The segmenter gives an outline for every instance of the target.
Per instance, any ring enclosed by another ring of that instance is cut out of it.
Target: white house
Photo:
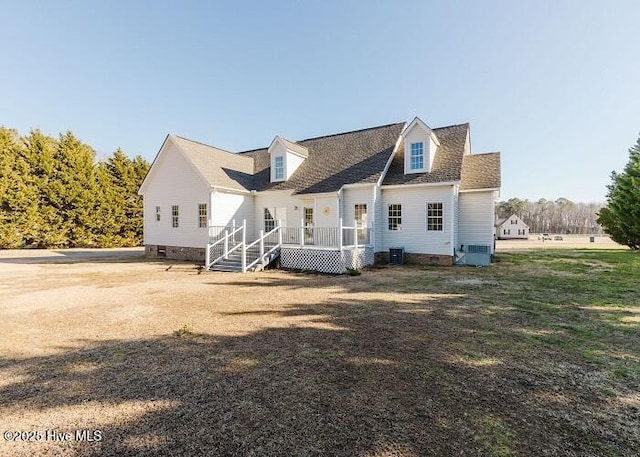
[[[516,215],[512,215],[508,218],[499,220],[496,224],[496,237],[499,239],[527,239],[529,235],[529,226],[520,218]]]
[[[267,148],[234,153],[174,135],[166,137],[139,191],[144,197],[144,241],[147,255],[205,261],[208,268],[246,271],[260,267],[279,256],[282,267],[340,273],[379,260],[388,262],[390,249],[402,249],[405,261],[449,265],[464,258],[465,246],[481,246],[489,254],[493,253],[494,225],[494,206],[500,187],[500,153],[471,154],[468,123],[432,129],[417,117],[412,122],[392,124],[293,142],[277,135]]]

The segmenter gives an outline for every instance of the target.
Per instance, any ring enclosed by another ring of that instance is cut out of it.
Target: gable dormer
[[[269,147],[268,150],[270,157],[270,182],[279,182],[288,180],[302,163],[308,156],[308,152],[307,148],[278,136],[276,136]]]
[[[432,166],[436,151],[440,144],[434,132],[423,121],[416,117],[404,130],[401,135],[404,141],[404,166],[405,174],[430,172]]]

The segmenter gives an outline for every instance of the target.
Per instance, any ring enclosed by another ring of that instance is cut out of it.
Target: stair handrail
[[[238,232],[244,230],[244,226],[240,226],[229,232],[226,229],[224,235],[214,243],[207,246],[207,256],[209,253],[211,248],[221,243],[225,243],[225,248],[223,254],[214,260],[209,262],[206,266],[207,269],[222,259],[228,257],[228,255],[242,245],[242,243],[237,244],[237,245],[230,249],[228,249],[228,239],[234,235]]]
[[[249,269],[259,262],[263,260],[266,256],[270,254],[280,247],[280,241],[274,246],[266,252],[264,252],[264,239],[265,239],[272,234],[278,232],[281,228],[279,225],[272,230],[263,235],[261,230],[261,235],[258,239],[246,246],[245,255],[247,250],[259,243],[260,243],[261,251],[259,257],[247,265],[246,264],[246,269]],[[280,237],[277,239],[280,240]]]

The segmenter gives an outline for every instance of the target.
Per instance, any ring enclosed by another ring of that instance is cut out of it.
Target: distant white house
[[[471,154],[468,123],[433,129],[416,117],[412,122],[392,124],[293,142],[277,135],[267,148],[235,153],[173,135],[166,137],[139,191],[144,197],[144,241],[147,255],[205,261],[207,268],[245,271],[260,268],[278,257],[283,267],[338,273],[372,263],[375,258],[384,261],[403,253],[406,261],[449,265],[460,259],[466,246],[481,246],[477,250],[493,254],[494,207],[500,188],[500,153]]]
[[[512,215],[509,217],[498,221],[496,225],[496,237],[499,239],[527,239],[529,235],[529,226],[516,215]]]

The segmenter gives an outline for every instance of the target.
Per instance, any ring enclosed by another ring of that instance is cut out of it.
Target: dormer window
[[[440,144],[434,132],[419,118],[415,118],[401,133],[401,137],[404,143],[404,170],[405,174],[420,173],[431,172],[437,150]]]
[[[271,165],[270,178],[271,182],[279,182],[288,180],[308,156],[308,152],[307,148],[297,143],[289,141],[282,137],[276,136],[272,142],[268,149]]]
[[[275,180],[283,180],[284,178],[284,159],[282,156],[278,156],[274,158],[275,174]]]
[[[424,169],[424,142],[417,142],[415,143],[411,143],[411,158],[410,160],[411,170],[420,170]]]

